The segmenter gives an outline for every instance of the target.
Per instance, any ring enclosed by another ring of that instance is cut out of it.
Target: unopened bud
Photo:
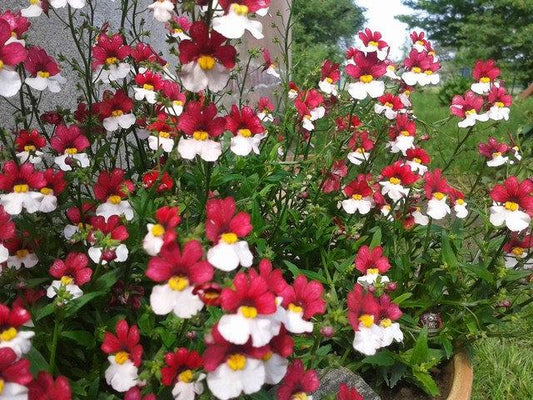
[[[333,337],[333,336],[335,332],[334,328],[331,326],[325,326],[320,329],[320,332],[324,337],[329,338]]]

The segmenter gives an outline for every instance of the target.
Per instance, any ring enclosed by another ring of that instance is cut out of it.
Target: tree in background
[[[427,31],[431,40],[437,42],[440,47],[446,48],[455,53],[455,61],[460,66],[471,66],[476,59],[497,59],[503,70],[504,76],[510,85],[514,83],[524,85],[533,82],[533,13],[533,0],[403,0],[404,4],[415,10],[416,14],[400,16],[400,20],[407,23],[411,27],[419,27]]]
[[[324,59],[328,58],[335,61],[340,61],[344,59],[344,52],[353,42],[365,19],[363,15],[364,9],[358,6],[351,0],[293,0],[294,21],[293,30],[293,43],[292,58],[294,65],[294,72],[293,79],[301,84],[310,71],[319,71]]]

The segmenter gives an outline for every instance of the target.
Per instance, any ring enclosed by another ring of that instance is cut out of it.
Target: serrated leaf
[[[436,396],[439,394],[439,390],[435,381],[428,372],[417,371],[413,371],[413,376],[418,383],[420,383],[421,388],[427,393],[432,396]]]
[[[427,361],[428,355],[428,345],[427,340],[428,330],[425,326],[420,333],[415,344],[410,360],[410,365],[418,365],[423,363]]]
[[[468,271],[475,275],[477,277],[487,282],[488,283],[493,283],[494,281],[493,275],[483,266],[481,265],[466,264],[463,268]]]
[[[395,360],[393,356],[388,350],[384,350],[376,354],[377,355],[369,356],[366,357],[361,361],[365,364],[377,365],[382,366],[390,366],[394,365],[395,361]]]

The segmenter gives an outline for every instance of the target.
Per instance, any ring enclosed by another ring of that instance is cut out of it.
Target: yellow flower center
[[[422,163],[421,159],[416,157],[414,159],[413,157],[413,162],[420,164]]]
[[[45,187],[41,189],[40,188],[40,193],[44,195],[49,195],[53,193],[53,190],[51,188]]]
[[[419,67],[413,67],[412,70],[412,72],[417,73],[417,74],[422,72],[421,68]]]
[[[194,131],[193,134],[193,138],[196,140],[200,141],[204,141],[208,139],[208,133],[205,131]]]
[[[433,192],[433,197],[438,200],[440,201],[440,200],[444,199],[445,196],[446,195],[441,192],[435,192],[434,194]]]
[[[415,42],[415,44],[420,45],[424,45],[424,41],[420,40],[419,40]]]
[[[466,110],[465,113],[467,115],[472,115],[477,113],[475,109],[469,109],[471,110]]]
[[[24,151],[28,152],[35,151],[36,149],[36,147],[32,145],[28,145],[24,146]]]
[[[231,7],[236,14],[241,16],[245,16],[247,15],[249,10],[247,6],[234,3],[234,4],[231,5]]]
[[[121,365],[128,361],[129,357],[129,355],[128,353],[124,351],[121,351],[115,354],[115,362],[120,365]]]
[[[178,381],[186,383],[191,383],[193,380],[193,374],[191,370],[185,370],[179,374],[178,377]]]
[[[366,273],[368,274],[366,275],[378,275],[379,273],[379,269],[377,268],[369,268],[371,269],[367,269]]]
[[[433,73],[434,72],[430,70],[426,70],[425,73],[427,75],[432,75]]]
[[[373,325],[374,321],[374,317],[372,315],[366,314],[364,314],[359,317],[359,321],[366,327],[368,328]]]
[[[380,326],[386,328],[391,326],[392,325],[392,321],[388,318],[383,319],[380,323]]]
[[[242,370],[245,368],[246,364],[246,357],[241,354],[233,354],[226,360],[227,364],[233,371]]]
[[[20,259],[25,258],[28,254],[29,253],[27,249],[21,249],[16,251],[16,256]]]
[[[488,77],[481,77],[479,81],[481,83],[488,83],[490,82],[490,78]]]
[[[117,195],[116,195],[109,196],[108,201],[108,202],[114,205],[116,205],[120,204],[121,200],[121,197]]]
[[[519,207],[519,205],[517,203],[508,201],[504,204],[505,209],[512,211],[517,211]]]
[[[116,110],[112,111],[112,116],[115,117],[119,117],[123,115],[123,111],[121,110]]]
[[[165,232],[165,231],[164,227],[160,224],[156,224],[151,228],[151,232],[153,236],[158,237],[162,236]]]
[[[39,71],[37,75],[42,78],[48,78],[50,77],[50,73],[45,71]]]
[[[238,240],[238,238],[236,234],[231,232],[229,233],[223,233],[221,236],[221,240],[227,244],[233,244],[237,242]]]
[[[249,138],[252,134],[250,130],[245,128],[244,129],[240,129],[238,130],[238,134],[246,138]]]
[[[70,155],[74,155],[78,153],[78,150],[75,148],[69,148],[65,149],[65,154]]]
[[[14,185],[14,187],[13,189],[15,193],[24,193],[28,192],[29,188],[30,187],[26,184],[17,184],[19,185]]]
[[[0,61],[0,70],[2,70],[4,66],[4,63],[1,59]]]
[[[308,398],[307,394],[303,392],[301,392],[294,394],[291,398],[291,400],[307,400]]]
[[[154,90],[154,86],[150,84],[144,84],[143,87],[143,89],[151,91]]]
[[[393,104],[389,102],[387,102],[383,105],[386,107],[391,108],[393,107]]]
[[[69,276],[62,276],[60,280],[61,284],[66,286],[72,284],[73,280],[73,278]]]
[[[8,328],[10,329],[5,330],[1,333],[0,334],[0,341],[10,341],[14,339],[17,335],[17,330],[13,327]]]
[[[31,5],[35,5],[40,4],[40,0],[29,0],[29,2]]]
[[[379,45],[379,43],[375,41],[370,41],[368,44],[371,46],[378,47]]]
[[[496,158],[501,156],[503,154],[500,152],[494,152],[496,153],[492,153],[492,158]]]
[[[325,80],[327,83],[332,84],[333,80],[332,78],[328,77],[326,77]]]
[[[505,105],[503,102],[496,102],[495,104],[498,108],[502,108],[506,106]]]
[[[173,105],[178,106],[182,106],[183,104],[183,102],[179,100],[174,100],[173,103]]]
[[[215,65],[215,59],[212,57],[208,55],[201,55],[198,59],[198,65],[204,70],[212,70]]]
[[[106,60],[106,64],[109,65],[114,64],[118,62],[118,59],[115,57],[108,57]]]
[[[168,138],[170,137],[170,133],[169,132],[161,131],[160,131],[158,135],[159,135],[160,138]]]
[[[456,202],[456,204],[460,205],[464,205],[465,203],[466,202],[462,199],[457,199]]]
[[[352,199],[357,200],[362,200],[363,196],[362,198],[362,195],[358,194],[353,194],[352,197]]]
[[[368,74],[364,75],[363,75],[359,78],[361,82],[365,83],[369,83],[373,81],[373,76]]]
[[[364,152],[364,148],[360,147],[358,147],[355,151],[358,153],[363,154]]]
[[[299,313],[303,312],[303,308],[300,306],[295,305],[294,303],[290,303],[288,307],[288,310],[295,313]]]
[[[270,360],[273,354],[271,351],[268,351],[262,358],[263,361],[267,361]]]
[[[395,177],[391,177],[389,180],[390,183],[396,185],[400,184],[401,182],[401,180],[400,179]]]
[[[524,249],[520,247],[515,247],[512,249],[512,253],[516,256],[522,256],[524,252]]]
[[[241,306],[240,308],[240,312],[245,318],[252,319],[256,318],[258,314],[258,312],[256,308],[251,306]]]
[[[4,393],[3,392],[4,386],[4,380],[0,378],[0,394]]]
[[[189,283],[188,279],[180,276],[175,276],[171,278],[170,278],[168,282],[169,287],[173,290],[176,291],[182,291],[188,287]]]
[[[176,34],[178,34],[183,32],[184,31],[180,28],[176,28],[172,31]]]
[[[389,65],[388,67],[387,65],[387,70],[393,72],[391,71],[395,71],[395,67],[393,65]]]
[[[399,133],[401,133],[401,135],[406,136],[410,136],[410,135],[409,131],[405,130],[403,130]]]

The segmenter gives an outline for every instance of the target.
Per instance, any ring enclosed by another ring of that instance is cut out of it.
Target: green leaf
[[[442,252],[443,260],[448,266],[452,268],[456,268],[458,264],[458,262],[455,254],[453,250],[448,236],[446,232],[443,229],[442,234]]]
[[[382,232],[380,227],[377,227],[376,231],[373,236],[369,247],[372,248],[379,246],[382,242]]]
[[[60,336],[70,339],[83,346],[90,349],[90,348],[94,347],[95,343],[94,335],[89,333],[90,332],[79,330],[74,331],[63,331]]]
[[[117,268],[110,271],[104,274],[97,279],[94,284],[95,289],[99,291],[105,291],[111,288],[119,279],[121,274],[121,270]]]
[[[427,339],[428,331],[427,327],[424,327],[421,332],[414,346],[410,361],[410,365],[418,365],[426,362],[428,355],[428,346]]]
[[[321,274],[314,271],[307,270],[298,268],[296,265],[286,260],[282,261],[288,268],[293,275],[293,277],[297,277],[299,275],[304,275],[308,278],[314,280],[316,280],[324,284],[328,284],[326,278],[321,275]]]
[[[142,334],[146,336],[149,336],[152,332],[154,328],[155,322],[155,315],[151,312],[147,312],[143,314],[142,314],[137,321],[137,323]]]
[[[394,303],[395,303],[399,305],[403,302],[411,297],[412,297],[413,294],[409,292],[407,292],[393,299]]]
[[[482,265],[465,264],[463,268],[468,271],[475,275],[477,277],[489,283],[493,283],[494,282],[494,278],[492,274]]]
[[[41,371],[48,371],[49,367],[48,363],[39,351],[33,346],[32,346],[30,350],[24,357],[30,361],[30,372],[34,375]]]
[[[43,307],[36,312],[33,319],[34,321],[38,321],[54,312],[55,306],[55,302],[52,302]]]
[[[87,304],[96,298],[102,296],[106,294],[105,292],[93,292],[84,295],[78,299],[74,300],[70,303],[65,315],[67,317],[71,316]]]
[[[531,270],[521,270],[523,271],[517,270],[507,270],[506,273],[505,277],[502,279],[507,282],[512,282],[518,280],[519,280],[528,276],[531,275]]]
[[[395,360],[391,352],[387,350],[384,350],[372,356],[365,357],[362,362],[365,364],[368,364],[382,366],[390,366],[394,365],[395,361]]]
[[[428,372],[418,371],[413,371],[413,376],[418,383],[420,383],[421,387],[424,391],[432,396],[436,396],[440,393],[436,383]]]

